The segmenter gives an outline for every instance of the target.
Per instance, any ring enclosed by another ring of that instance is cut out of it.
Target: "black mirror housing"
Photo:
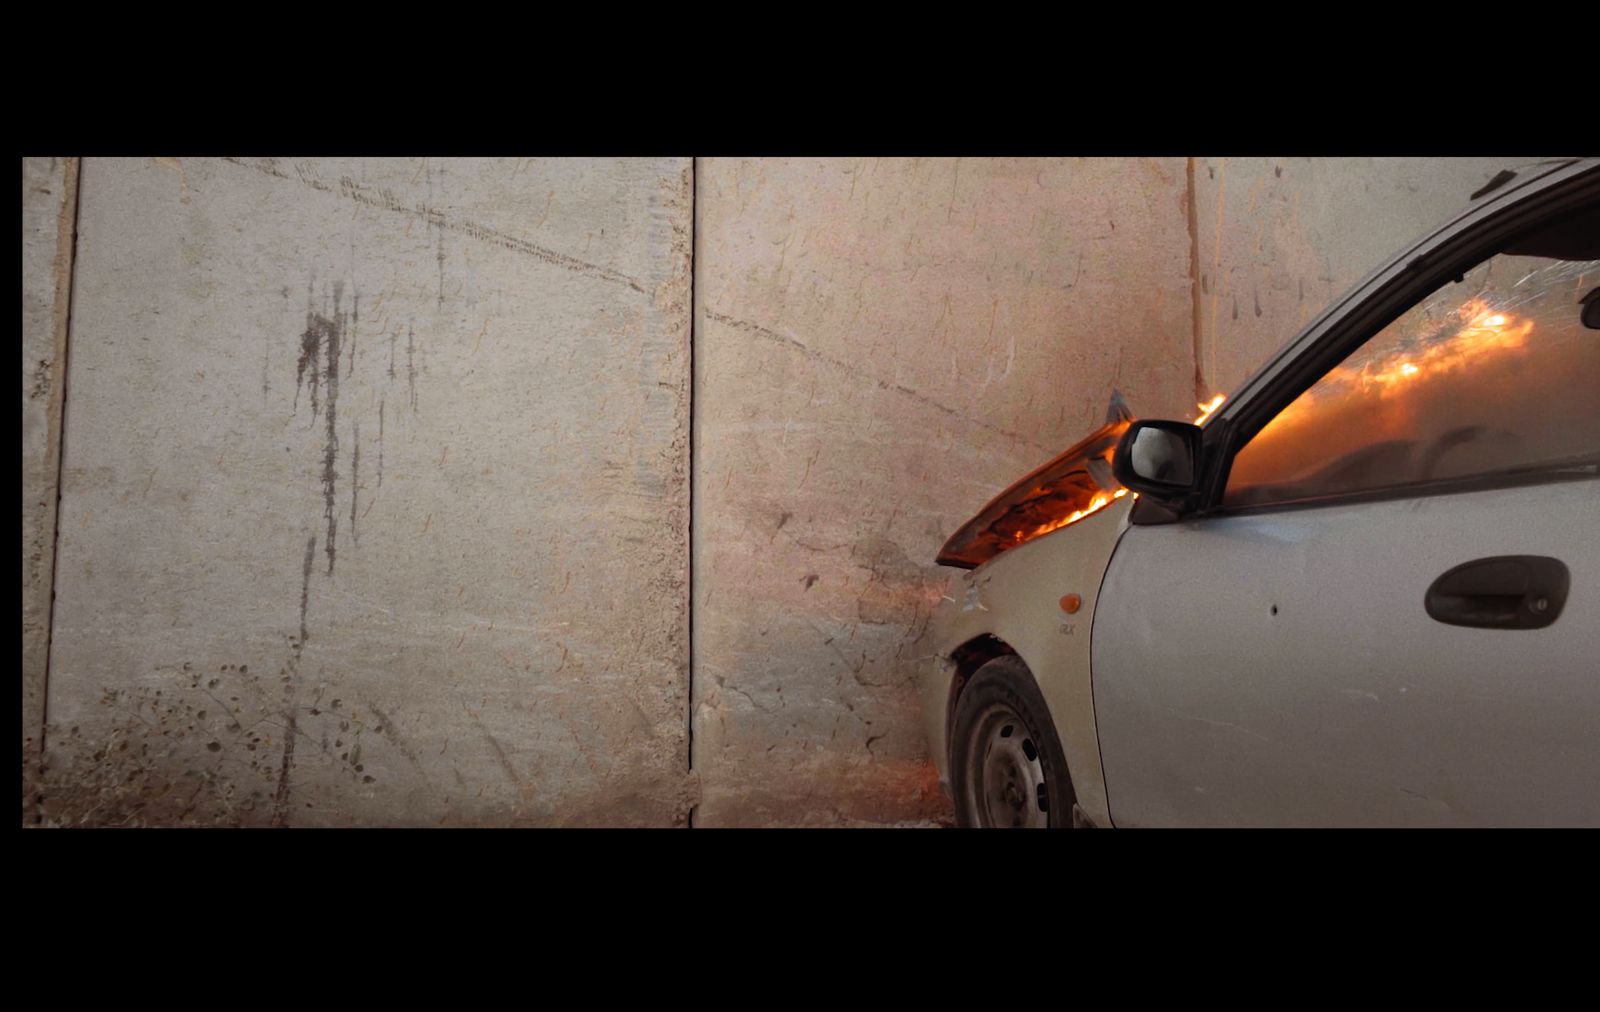
[[[1200,473],[1201,430],[1198,426],[1185,422],[1165,420],[1140,420],[1132,422],[1117,445],[1112,462],[1113,474],[1122,485],[1139,494],[1161,500],[1178,500],[1198,491]]]

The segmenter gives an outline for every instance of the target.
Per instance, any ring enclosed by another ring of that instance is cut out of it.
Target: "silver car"
[[[964,570],[934,615],[939,658],[923,679],[925,729],[962,826],[1600,826],[1600,282],[1600,159],[1544,163],[1499,174],[1459,216],[1380,268],[1306,327],[1230,396],[1207,405],[1199,422],[1136,420],[1116,402],[1105,426],[1002,493],[948,540],[937,561]]]

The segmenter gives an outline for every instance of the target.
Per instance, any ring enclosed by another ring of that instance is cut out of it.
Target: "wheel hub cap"
[[[1046,781],[1039,751],[1027,727],[1016,713],[1007,706],[995,704],[975,723],[971,752],[973,768],[969,777],[969,810],[976,816],[974,823],[986,827],[1043,828],[1048,826]]]

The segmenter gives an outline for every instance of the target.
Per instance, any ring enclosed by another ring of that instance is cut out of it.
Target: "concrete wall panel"
[[[22,317],[22,744],[26,776],[35,772],[45,712],[58,473],[78,168],[74,158],[23,158],[22,207],[23,312]]]
[[[90,160],[84,166],[51,702],[49,817],[60,823],[497,824],[682,824],[694,799],[686,778],[689,287],[692,168],[688,160],[251,160]]]
[[[1142,413],[1192,414],[1193,369],[1185,160],[708,159],[697,173],[694,762],[705,791],[696,826],[892,823],[941,817],[946,812],[918,725],[913,675],[931,660],[925,627],[951,573],[932,564],[942,540],[998,491],[1102,422],[1113,385]]]

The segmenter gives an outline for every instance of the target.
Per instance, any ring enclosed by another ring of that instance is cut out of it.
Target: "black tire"
[[[1072,827],[1075,798],[1063,750],[1045,701],[1026,665],[1013,654],[987,661],[972,677],[959,698],[951,728],[950,771],[958,825],[965,828]]]

